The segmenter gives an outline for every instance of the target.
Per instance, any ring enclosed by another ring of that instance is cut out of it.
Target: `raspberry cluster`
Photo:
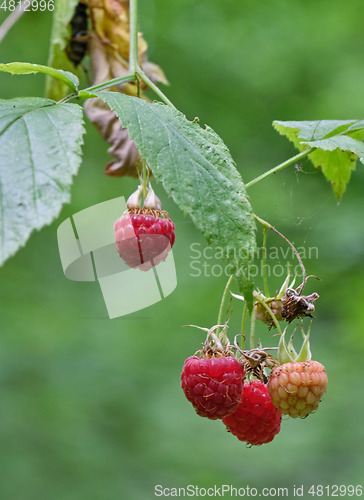
[[[271,442],[281,429],[282,415],[304,418],[317,409],[327,385],[327,377],[324,366],[318,362],[308,359],[310,355],[308,336],[304,334],[304,342],[299,355],[296,354],[292,345],[292,337],[287,347],[284,338],[284,331],[280,340],[278,359],[265,351],[270,349],[257,348],[245,351],[239,348],[236,343],[232,347],[225,335],[218,336],[213,333],[216,326],[208,331],[208,335],[199,357],[195,355],[186,359],[181,374],[181,383],[185,396],[192,404],[197,414],[213,420],[221,419],[228,430],[240,440],[252,446]],[[287,357],[289,353],[297,358],[302,357],[306,360],[282,363],[282,358]],[[234,356],[233,348],[240,353],[239,360]],[[266,373],[266,369],[270,370],[269,379]]]
[[[259,445],[270,442],[280,430],[282,416],[280,410],[274,407],[267,389],[267,385],[258,380],[244,383],[245,371],[242,364],[229,352],[224,355],[210,357],[205,353],[205,357],[192,356],[186,359],[181,375],[181,383],[185,396],[192,404],[197,414],[213,420],[221,419],[228,430],[240,440],[252,445]]]

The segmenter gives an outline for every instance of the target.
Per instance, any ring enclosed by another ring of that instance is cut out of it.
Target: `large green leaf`
[[[315,167],[321,169],[326,178],[331,182],[336,197],[340,201],[346,189],[346,186],[350,179],[351,173],[355,168],[357,159],[364,163],[364,120],[322,120],[320,121],[291,121],[287,122],[277,121],[272,122],[274,126],[280,134],[287,136],[290,141],[301,151],[310,148],[314,150],[308,155]]]
[[[62,205],[70,200],[70,186],[72,182],[72,176],[76,174],[81,161],[81,151],[83,128],[82,108],[74,104],[57,104],[52,100],[37,98],[21,98],[23,99],[0,100],[0,265],[26,243],[32,231],[51,223],[58,215]]]
[[[57,0],[55,3],[55,8],[52,14],[52,30],[48,61],[48,65],[57,68],[62,68],[70,72],[75,73],[80,76],[81,71],[75,67],[73,63],[68,58],[65,50],[70,36],[69,24],[71,20],[79,0]],[[48,77],[46,83],[46,96],[51,99],[59,100],[65,96],[68,90],[64,83],[60,81],[54,80]]]
[[[53,77],[60,81],[67,87],[71,88],[71,90],[76,91],[79,83],[77,76],[70,72],[56,69],[52,67],[36,64],[20,62],[15,62],[11,63],[5,64],[0,64],[0,71],[7,72],[12,74],[25,75],[35,73],[43,73]]]
[[[144,100],[112,92],[99,92],[95,94],[106,102],[116,113],[150,166],[156,179],[162,182],[165,189],[184,212],[191,216],[195,224],[205,236],[209,244],[221,248],[228,265],[228,274],[237,273],[238,287],[243,291],[251,306],[252,281],[248,273],[250,261],[255,250],[255,224],[243,181],[226,146],[218,135],[210,127],[202,128],[195,122],[189,122],[182,113],[161,103],[150,103]]]

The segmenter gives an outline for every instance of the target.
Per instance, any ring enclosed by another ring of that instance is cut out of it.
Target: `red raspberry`
[[[154,266],[165,260],[175,241],[174,223],[170,219],[160,218],[147,214],[140,213],[138,214],[125,214],[118,219],[114,224],[116,248],[119,254],[127,265],[132,268],[137,268],[143,271],[147,271]]]
[[[272,441],[274,437],[280,430],[282,417],[281,412],[274,407],[268,392],[267,385],[257,380],[251,382],[245,383],[243,389],[242,402],[235,412],[223,419],[223,423],[226,425],[227,429],[239,439],[252,445],[260,445]]]
[[[234,356],[221,357],[201,358],[195,356],[191,356],[185,361],[181,376],[182,388],[186,397],[193,405],[198,415],[214,420],[221,419],[235,411],[241,402],[244,377],[244,370]]]
[[[274,405],[281,410],[282,414],[287,414],[294,418],[300,417],[304,418],[317,408],[322,397],[326,390],[327,382],[327,377],[324,366],[318,362],[310,360],[311,361],[285,363],[275,369],[271,372],[268,384],[268,389]]]

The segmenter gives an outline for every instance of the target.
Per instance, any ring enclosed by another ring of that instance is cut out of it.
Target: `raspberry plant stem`
[[[295,254],[301,268],[302,269],[303,277],[302,285],[300,285],[300,289],[301,291],[306,281],[306,273],[305,268],[298,252],[292,243],[281,233],[274,227],[266,221],[262,219],[255,214],[253,214],[253,216],[257,222],[258,222],[263,225],[263,227],[271,229],[271,230],[277,234],[287,242],[292,249]]]
[[[129,25],[130,40],[129,45],[129,70],[136,80],[139,67],[138,39],[138,0],[130,0],[129,5],[130,24]]]
[[[129,29],[130,33],[129,56],[129,70],[130,74],[124,77],[116,78],[98,85],[89,87],[79,92],[78,97],[83,98],[89,98],[89,92],[105,90],[115,85],[136,81],[139,86],[141,80],[147,84],[150,89],[166,104],[173,108],[176,108],[173,104],[145,73],[139,64],[138,41],[138,0],[130,0],[129,8],[130,16],[130,22]]]
[[[78,96],[81,98],[83,97],[82,93],[84,92],[91,93],[94,91],[100,91],[105,90],[113,86],[135,81],[135,76],[131,74],[126,76],[118,78],[113,79],[101,84],[94,86],[92,86],[80,91]],[[90,96],[88,95],[84,97],[88,98]]]
[[[306,156],[313,151],[314,148],[310,148],[292,157],[284,162],[269,170],[245,184],[245,187],[248,188],[258,182],[259,182],[264,179],[270,175],[275,173],[300,160]]]
[[[166,104],[175,109],[176,109],[174,105],[165,95],[159,88],[159,87],[154,84],[144,72],[139,66],[137,73],[141,80],[143,80],[148,86],[151,90],[153,90],[156,95],[161,98],[162,101]]]
[[[130,18],[130,24],[129,28],[130,32],[129,57],[129,70],[135,79],[139,78],[146,83],[151,90],[166,104],[174,108],[176,107],[173,104],[165,95],[149,78],[142,69],[139,64],[138,41],[138,0],[130,0],[129,6]]]
[[[226,299],[231,283],[235,275],[231,275],[228,280],[225,287],[222,297],[218,316],[217,322],[218,326],[222,324],[222,318]],[[218,328],[216,334],[218,337],[220,332],[220,328]],[[226,336],[226,334],[223,335]]]
[[[15,8],[4,21],[1,25],[0,28],[0,42],[2,41],[10,30],[20,18],[24,13],[27,9],[25,9],[25,1],[20,1],[22,2],[18,2],[16,7]]]
[[[254,349],[255,347],[255,312],[254,308],[251,312],[251,316],[250,335],[250,349]]]
[[[245,326],[248,309],[246,302],[244,304],[244,308],[242,317],[241,332],[242,339],[241,342],[241,350],[244,350],[245,332]]]
[[[267,242],[267,227],[263,226],[263,249],[262,258],[263,268],[263,272],[264,290],[266,297],[270,297],[268,282],[266,268],[266,256],[267,250],[266,246]]]
[[[142,179],[143,197],[143,204],[145,200],[147,195],[147,187],[148,179],[146,167],[146,161],[143,157],[142,166]]]

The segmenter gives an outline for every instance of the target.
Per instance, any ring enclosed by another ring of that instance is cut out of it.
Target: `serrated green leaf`
[[[29,63],[19,62],[14,62],[12,63],[4,64],[0,64],[0,71],[10,73],[14,75],[16,74],[21,75],[26,75],[34,73],[43,73],[53,77],[60,81],[68,87],[74,91],[78,91],[77,90],[79,83],[77,76],[70,72],[56,69],[52,67],[41,65]]]
[[[320,140],[312,141],[308,141],[307,143],[310,147],[320,149],[326,151],[334,151],[335,149],[339,149],[344,152],[350,152],[357,156],[364,163],[364,143],[356,139],[351,136],[345,135],[338,135],[329,138]]]
[[[272,122],[274,127],[281,135],[285,135],[293,142],[298,139],[302,139],[305,141],[311,141],[318,140],[332,136],[347,130],[353,125],[359,121],[357,120],[331,120],[309,121],[276,121]],[[303,144],[300,140],[297,142]]]
[[[358,121],[354,121],[354,123],[347,129],[347,133],[351,135],[353,135],[352,132],[359,132],[359,137],[363,139],[364,139],[364,120],[360,120]]]
[[[115,112],[151,168],[156,179],[161,182],[167,192],[184,212],[189,214],[197,227],[202,231],[209,244],[223,249],[226,262],[229,266],[228,274],[236,273],[239,288],[243,293],[251,308],[253,284],[248,272],[250,261],[255,250],[255,224],[253,218],[251,205],[248,201],[244,184],[227,147],[220,138],[210,127],[202,128],[195,122],[189,122],[182,113],[161,103],[150,103],[144,100],[113,92],[96,92],[97,96],[106,102]]]
[[[277,121],[273,122],[273,125],[280,134],[285,136],[301,151],[312,147],[313,151],[308,156],[316,168],[321,169],[326,178],[331,182],[336,197],[340,201],[346,189],[346,186],[350,179],[351,173],[355,168],[358,157],[363,164],[364,162],[364,145],[362,141],[364,138],[364,120],[322,120],[320,121],[291,121],[287,122]]]
[[[52,27],[51,40],[48,59],[48,65],[57,68],[62,68],[76,74],[80,77],[81,72],[68,58],[65,50],[70,34],[69,27],[68,27],[79,0],[57,0],[55,3],[55,8],[52,14]],[[62,99],[67,94],[67,88],[62,82],[47,78],[46,83],[46,96],[51,99],[56,100]]]
[[[0,265],[26,243],[32,231],[49,224],[57,217],[63,204],[69,202],[72,177],[76,174],[81,161],[81,152],[82,136],[84,132],[82,110],[77,104],[56,104],[53,100],[37,98],[21,98],[23,99],[0,100]]]
[[[318,141],[309,141],[307,144],[312,147],[317,148],[313,153],[309,154],[309,158],[316,167],[321,169],[327,180],[331,182],[333,190],[339,202],[340,201],[346,189],[347,183],[350,181],[351,173],[355,168],[358,157],[364,164],[364,144],[348,136],[335,136],[335,137]]]

